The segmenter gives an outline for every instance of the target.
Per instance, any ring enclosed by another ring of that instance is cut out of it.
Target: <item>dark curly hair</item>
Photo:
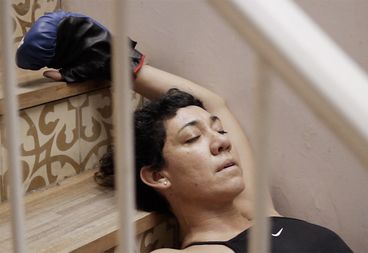
[[[166,94],[159,99],[154,101],[150,101],[134,113],[135,137],[135,168],[136,190],[136,205],[138,209],[145,211],[155,211],[163,213],[170,213],[170,208],[165,198],[160,195],[156,190],[142,182],[140,175],[140,171],[143,166],[149,166],[158,171],[160,171],[165,164],[165,160],[163,156],[162,152],[166,138],[166,130],[164,126],[164,121],[175,116],[178,109],[193,105],[205,109],[202,102],[190,94],[176,89],[170,89]],[[101,185],[114,187],[114,173],[113,152],[110,148],[100,161],[99,171],[95,175],[96,182]]]

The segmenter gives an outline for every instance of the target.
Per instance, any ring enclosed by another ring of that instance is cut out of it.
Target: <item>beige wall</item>
[[[271,138],[270,157],[272,168],[272,187],[273,197],[278,210],[284,215],[304,219],[327,227],[335,231],[357,252],[368,252],[368,244],[365,240],[368,236],[368,203],[366,195],[368,191],[368,169],[363,167],[358,161],[300,100],[275,76],[270,92],[271,96],[271,113],[272,123],[270,127]],[[253,139],[252,121],[253,97],[253,52],[203,1],[195,0],[129,0],[129,10],[131,17],[131,28],[129,33],[132,38],[138,41],[140,50],[147,55],[151,64],[177,74],[181,75],[215,90],[227,99],[231,108],[238,117],[251,140]],[[364,68],[368,70],[368,36],[366,28],[368,23],[368,2],[361,0],[300,0],[296,1]],[[73,4],[73,11],[82,11],[99,19],[110,27],[112,22],[110,13],[111,9],[106,6],[107,1],[93,1],[83,0]],[[65,6],[70,6],[70,1],[62,0]],[[85,9],[88,4],[91,8]]]

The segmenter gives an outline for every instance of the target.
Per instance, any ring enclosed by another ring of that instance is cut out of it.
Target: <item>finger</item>
[[[43,75],[44,77],[49,78],[55,81],[62,81],[63,79],[62,75],[61,74],[58,70],[48,70],[43,73]]]

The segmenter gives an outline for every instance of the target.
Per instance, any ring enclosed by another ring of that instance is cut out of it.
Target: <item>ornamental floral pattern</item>
[[[170,218],[152,228],[136,236],[136,243],[134,253],[149,253],[157,249],[164,248],[179,248],[178,245],[179,240],[178,235],[178,226],[177,222],[173,219]],[[117,252],[115,247],[104,252],[105,253],[112,253]]]
[[[84,170],[94,168],[100,158],[106,150],[107,146],[111,144],[112,136],[112,128],[111,97],[109,89],[97,91],[75,97],[65,99],[21,111],[20,117],[21,162],[23,170],[23,179],[25,191],[30,191],[38,189],[48,185],[55,184],[68,177],[75,175]],[[6,142],[6,130],[2,128],[1,131],[2,153],[2,188],[1,192],[2,200],[7,199],[8,193],[8,173],[6,157],[6,149],[3,147]]]
[[[21,154],[21,162],[23,170],[23,179],[25,191],[29,192],[50,185],[57,183],[66,178],[77,174],[85,170],[94,168],[98,165],[98,161],[107,150],[107,148],[112,142],[113,135],[111,94],[109,88],[73,97],[20,111],[21,122],[20,126]],[[6,149],[3,147],[6,142],[6,130],[1,128],[2,157],[1,170],[2,179],[1,196],[2,200],[7,199],[8,193],[8,174],[6,156]],[[138,106],[143,102],[140,96],[132,92],[132,102],[134,107]]]
[[[60,8],[60,0],[13,0],[12,3],[13,14],[14,34],[14,38],[15,42],[19,42],[35,21],[36,20],[45,13],[54,11]]]
[[[178,240],[179,242],[178,233],[178,228],[177,223],[173,220],[169,220],[166,221],[153,228],[152,228],[137,236],[136,250],[134,251],[137,253],[149,253],[156,249],[165,248],[178,248]]]

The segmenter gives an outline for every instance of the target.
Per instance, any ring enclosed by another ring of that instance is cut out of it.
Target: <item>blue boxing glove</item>
[[[19,67],[25,69],[33,70],[37,70],[44,67],[49,65],[55,55],[56,42],[57,36],[57,30],[59,25],[63,19],[72,15],[72,13],[61,11],[57,11],[59,12],[48,13],[38,19],[32,27],[27,33],[21,41],[16,54],[16,62]],[[73,15],[80,16],[84,16],[79,14],[73,13]]]
[[[91,79],[111,79],[111,36],[109,31],[103,26],[91,18],[81,14],[69,12],[60,11],[52,13],[48,13],[38,19],[24,38],[16,53],[16,61],[18,66],[25,69],[36,70],[45,67],[59,69],[61,77],[68,83],[80,82]],[[143,64],[144,56],[134,49],[135,43],[131,42],[131,62],[132,70],[136,73]]]

